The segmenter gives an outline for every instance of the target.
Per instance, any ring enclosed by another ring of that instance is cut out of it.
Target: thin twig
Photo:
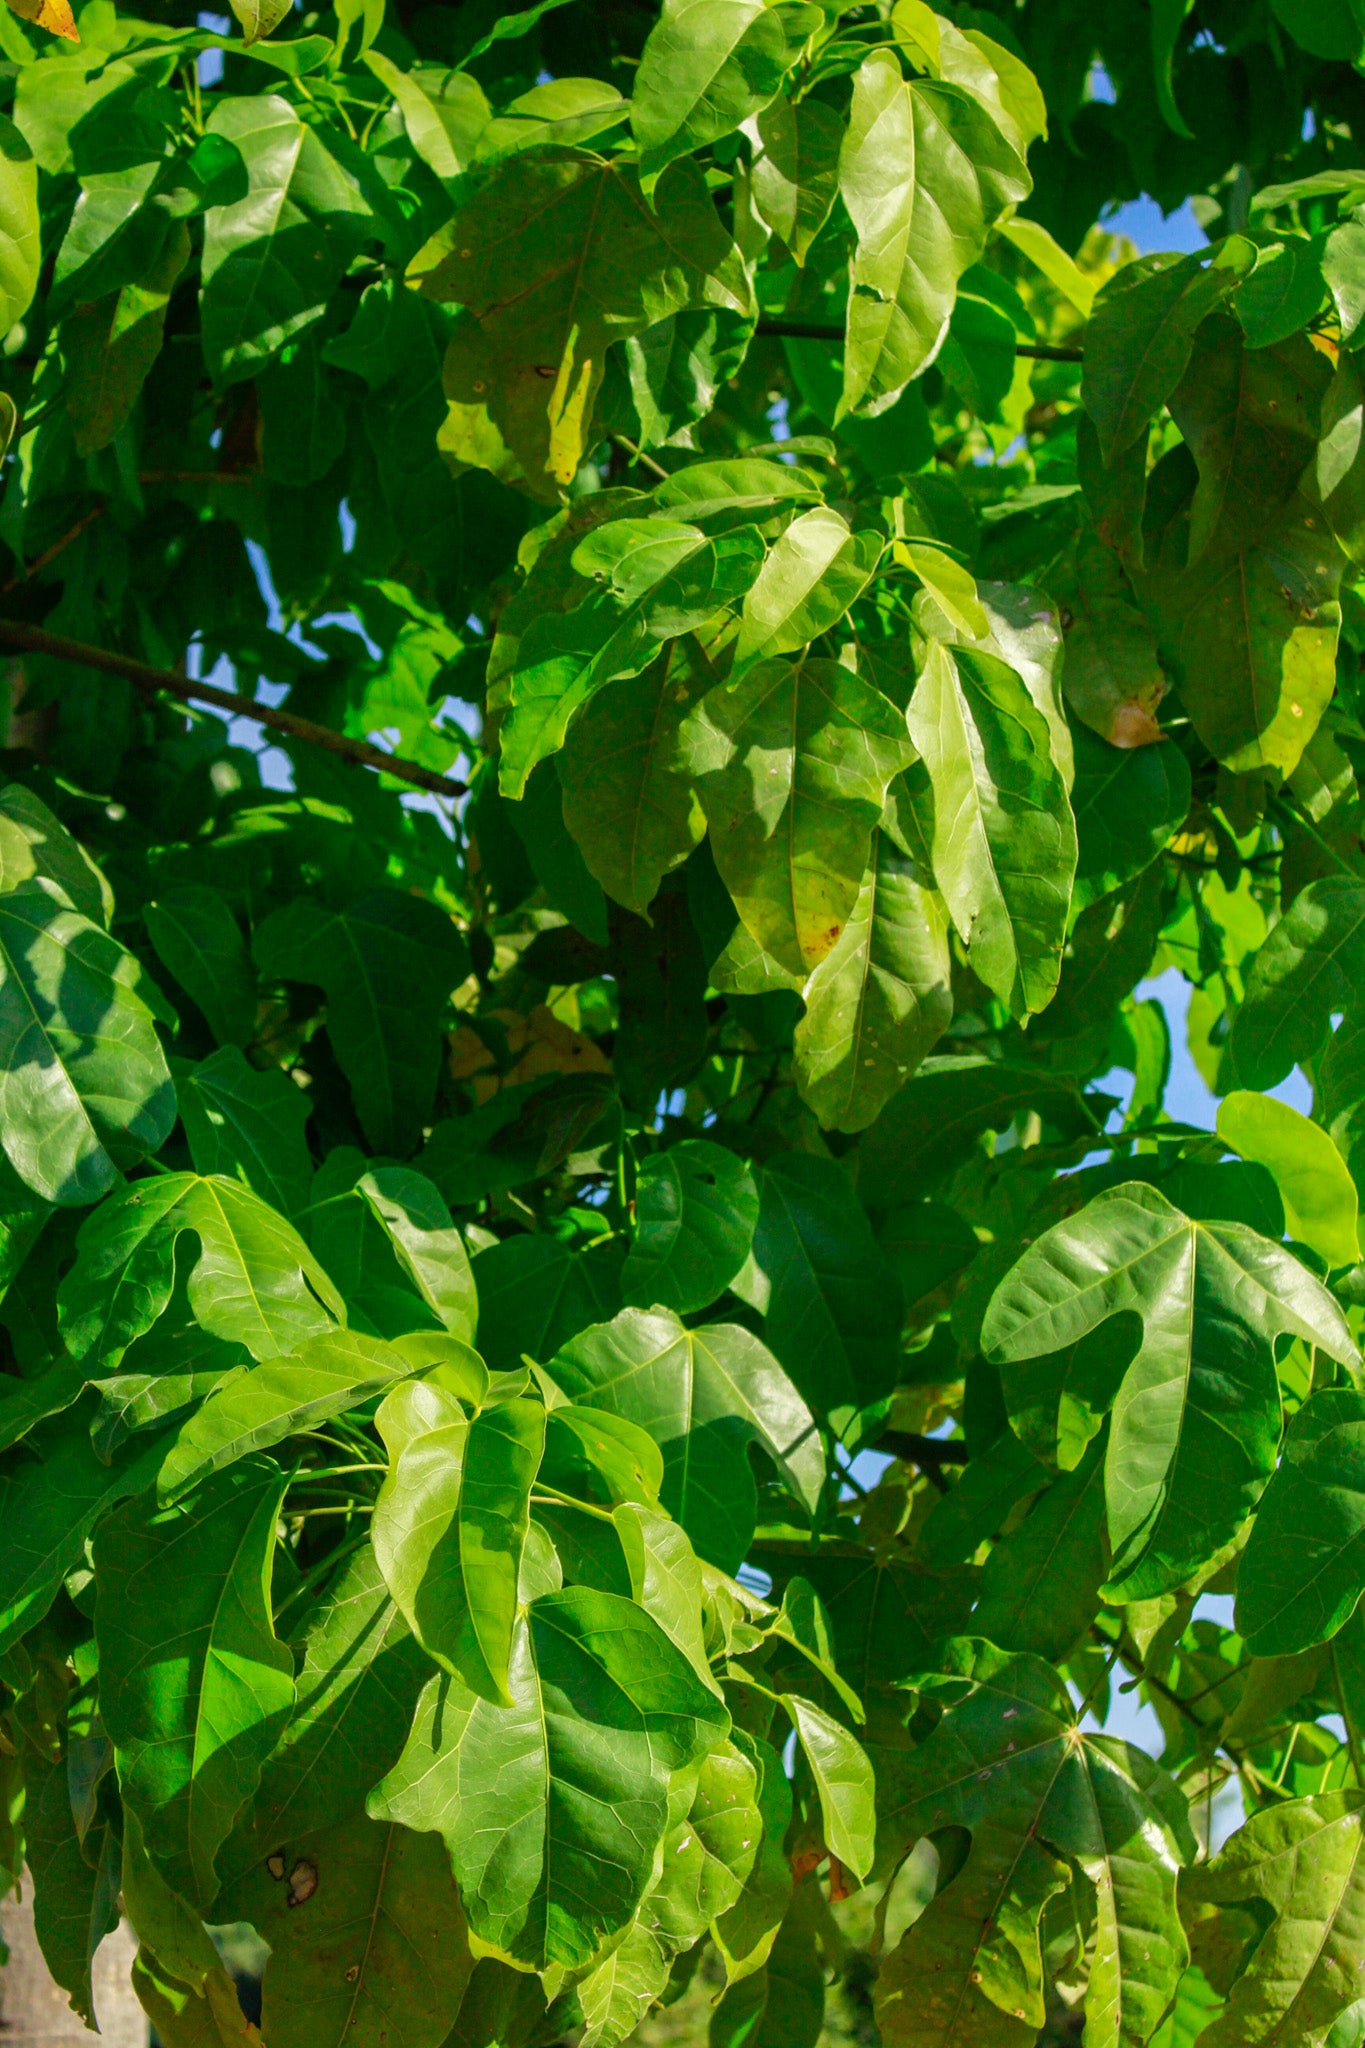
[[[755,331],[761,337],[819,340],[838,343],[846,340],[844,327],[826,323],[778,318],[760,319]],[[1036,360],[1063,362],[1080,362],[1085,359],[1082,349],[1064,345],[1016,343],[1014,349],[1015,355]]]
[[[465,793],[468,785],[397,755],[389,754],[365,740],[352,739],[289,711],[255,702],[236,693],[160,670],[138,660],[77,641],[16,620],[0,619],[0,645],[22,649],[125,678],[147,693],[163,692],[189,704],[205,702],[327,751],[350,763],[371,767],[407,783],[453,799]]]
[[[261,473],[256,469],[211,471],[154,471],[138,473],[138,482],[143,485],[156,486],[181,484],[188,485],[226,484],[231,485],[255,484],[262,481]]]
[[[20,573],[13,576],[0,589],[0,595],[5,595],[31,580],[78,539],[83,532],[103,515],[105,507],[101,502],[89,510],[64,534],[44,551]]]

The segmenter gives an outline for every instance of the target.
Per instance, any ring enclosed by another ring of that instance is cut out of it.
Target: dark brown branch
[[[913,1432],[892,1429],[884,1432],[870,1448],[897,1456],[905,1462],[916,1465],[936,1486],[943,1487],[942,1467],[946,1465],[961,1465],[969,1462],[969,1452],[963,1439],[941,1439]]]
[[[352,764],[374,768],[407,783],[452,799],[465,793],[467,785],[399,756],[388,754],[368,741],[349,738],[288,710],[254,702],[237,693],[161,670],[132,658],[76,641],[20,621],[0,619],[0,645],[41,654],[127,679],[148,694],[165,693],[187,703],[205,702],[327,751]]]
[[[845,328],[830,324],[770,317],[757,322],[756,334],[762,337],[820,340],[841,343],[845,338]],[[1061,345],[1021,343],[1015,343],[1015,355],[1037,360],[1063,362],[1081,362],[1084,358],[1082,349]]]

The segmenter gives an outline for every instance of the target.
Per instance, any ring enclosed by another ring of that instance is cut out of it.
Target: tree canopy
[[[683,1996],[715,2048],[812,2048],[821,2034],[911,2048],[1354,2048],[1365,2036],[1365,1271],[1357,1217],[1365,1144],[1365,9],[1359,0],[536,0],[234,2],[231,20],[170,0],[10,0],[0,17],[0,643],[9,664],[0,807],[0,1871],[30,1875],[47,1964],[87,2017],[93,1954],[122,1911],[140,1939],[134,1981],[163,2048],[612,2048]],[[1207,246],[1142,257],[1106,220],[1138,194],[1194,213]],[[239,1922],[269,1946],[259,2032],[243,2015],[211,1930]],[[1218,1099],[1202,1125],[1166,1103],[1174,1062]],[[1099,1732],[1125,1698],[1155,1710],[1154,1744]]]

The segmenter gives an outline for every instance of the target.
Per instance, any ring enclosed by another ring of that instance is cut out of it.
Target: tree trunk
[[[0,1901],[0,1931],[9,1950],[9,1962],[0,1973],[0,2048],[73,2048],[77,2043],[93,2048],[93,2037],[50,1975],[35,1936],[31,1894],[17,1901],[10,1895]],[[136,1948],[125,1923],[100,1945],[93,1971],[96,2011],[105,2048],[147,2048],[148,2024],[131,1986],[130,1967]]]

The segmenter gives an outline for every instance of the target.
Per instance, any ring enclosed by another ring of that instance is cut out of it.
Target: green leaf
[[[519,1366],[524,1354],[546,1362],[583,1329],[608,1319],[621,1303],[612,1245],[576,1252],[563,1242],[540,1235],[521,1234],[487,1247],[473,1263],[480,1303],[479,1345],[492,1370],[509,1370]]]
[[[881,413],[935,356],[946,334],[960,276],[982,253],[988,228],[1007,207],[1021,203],[1031,189],[1019,139],[1007,137],[987,106],[966,87],[943,79],[904,78],[897,55],[881,49],[866,58],[855,76],[852,112],[840,159],[840,192],[858,235],[849,303],[843,410]]]
[[[1215,541],[1255,536],[1264,523],[1267,509],[1288,503],[1316,452],[1321,400],[1330,378],[1327,364],[1305,339],[1298,337],[1275,348],[1245,348],[1230,317],[1220,315],[1206,321],[1197,334],[1188,367],[1170,399],[1171,410],[1197,463],[1199,478],[1191,508],[1187,560],[1193,565]]]
[[[1059,1661],[1066,1658],[1089,1627],[1099,1606],[1099,1589],[1108,1575],[1109,1553],[1106,1539],[1103,1447],[1095,1442],[1082,1460],[1043,1493],[1024,1522],[993,1547],[982,1572],[980,1601],[971,1622],[974,1631],[1005,1649],[1030,1652]]]
[[[36,1769],[31,1759],[25,1765],[27,1793],[24,1818],[28,1866],[33,1886],[33,1922],[42,1956],[57,1985],[69,1994],[72,2009],[93,2028],[96,2019],[91,1969],[101,1940],[119,1924],[119,1864],[117,1839],[107,1823],[89,1831],[84,1843],[77,1832],[65,1759]],[[50,2008],[54,2021],[60,2017],[56,1998]]]
[[[1171,740],[1131,749],[1110,745],[1083,726],[1075,731],[1076,779],[1072,793],[1078,845],[1078,866],[1072,901],[1074,915],[1144,872],[1174,836],[1190,810],[1191,776],[1185,757]]]
[[[372,1532],[377,1557],[391,1593],[428,1655],[480,1695],[509,1706],[508,1668],[517,1603],[518,1574],[529,1521],[529,1496],[545,1443],[545,1410],[538,1401],[514,1398],[483,1410],[467,1425],[457,1416],[423,1435],[390,1446],[394,1461],[375,1509]]]
[[[622,1294],[629,1305],[644,1308],[657,1303],[682,1315],[706,1307],[723,1293],[748,1258],[759,1209],[758,1192],[747,1164],[719,1146],[704,1140],[688,1140],[642,1162],[636,1185],[634,1240],[622,1273]]]
[[[575,1338],[549,1361],[555,1379],[575,1401],[640,1424],[664,1452],[663,1506],[683,1525],[699,1555],[729,1572],[745,1557],[756,1520],[756,1490],[745,1447],[753,1440],[767,1453],[796,1499],[813,1511],[824,1481],[824,1456],[810,1411],[772,1353],[745,1329],[721,1323],[690,1331],[671,1313],[648,1314],[633,1308]]]
[[[1158,0],[1151,13],[1151,43],[1154,80],[1161,113],[1168,127],[1184,140],[1193,141],[1193,135],[1180,112],[1175,98],[1173,76],[1173,61],[1181,30],[1192,5],[1192,0]]]
[[[218,1891],[214,1860],[294,1704],[292,1657],[273,1632],[268,1588],[285,1477],[269,1460],[247,1462],[210,1480],[190,1503],[149,1513],[145,1500],[132,1501],[102,1522],[94,1543],[99,1597],[100,1698],[102,1716],[113,1740],[122,1794],[138,1815],[148,1853],[173,1890],[206,1909]]]
[[[52,881],[82,915],[97,925],[109,926],[114,910],[114,895],[106,877],[88,852],[35,793],[20,782],[9,782],[0,791],[0,893],[8,894],[37,877]]]
[[[637,171],[625,164],[566,149],[518,153],[466,174],[462,203],[439,260],[421,278],[425,294],[462,307],[446,357],[446,393],[453,409],[441,444],[460,460],[522,475],[533,493],[550,499],[572,480],[593,437],[590,423],[609,345],[684,309],[710,306],[747,313],[751,296],[742,260],[716,215],[698,164],[678,163],[665,172],[648,203]],[[516,276],[520,288],[509,302],[504,281]]]
[[[148,933],[160,961],[200,1009],[220,1046],[246,1046],[254,1038],[257,1003],[256,983],[244,937],[224,898],[212,890],[194,885],[164,893],[143,911]]]
[[[647,187],[668,164],[730,134],[773,99],[806,41],[825,21],[818,6],[785,3],[766,8],[761,0],[667,0],[644,46],[634,84],[631,115],[633,133]]]
[[[947,923],[939,898],[923,886],[884,832],[877,834],[874,857],[852,913],[836,945],[814,971],[803,990],[807,1010],[794,1035],[795,1071],[801,1095],[825,1128],[851,1132],[867,1127],[935,1045],[953,1017]]]
[[[262,1985],[262,2033],[283,2048],[339,2048],[401,2040],[406,2048],[440,2048],[453,2026],[475,1962],[468,1945],[466,1920],[441,1845],[399,1826],[377,1824],[359,1815],[337,1826],[293,1838],[281,1847],[274,1870],[260,1870],[229,1897],[260,1929],[271,1950]]]
[[[876,1822],[873,1771],[861,1745],[847,1730],[807,1699],[783,1693],[783,1701],[816,1784],[821,1810],[825,1843],[831,1854],[861,1879],[867,1875],[873,1861]]]
[[[1096,536],[1086,536],[1077,550],[1075,580],[1070,593],[1075,616],[1067,637],[1065,697],[1085,729],[1117,748],[1145,750],[1162,742],[1156,714],[1169,686],[1159,658],[1157,632],[1139,607],[1118,556]]]
[[[259,1070],[251,1066],[237,1046],[228,1044],[192,1068],[176,1064],[177,1104],[197,1173],[240,1181],[270,1206],[290,1218],[300,1215],[308,1204],[312,1170],[304,1129],[311,1107],[307,1094],[278,1069]]]
[[[1324,272],[1324,241],[1331,238],[1297,236],[1261,250],[1255,270],[1240,286],[1231,303],[1251,349],[1270,348],[1309,327],[1327,296]]]
[[[1036,1458],[1067,1473],[1077,1468],[1098,1433],[1138,1349],[1142,1334],[1140,1320],[1127,1310],[1109,1318],[1067,1347],[1003,1365],[1000,1369],[1001,1394],[1012,1431]]]
[[[878,566],[885,545],[881,534],[870,528],[854,534],[843,517],[830,507],[816,506],[798,516],[775,543],[744,600],[731,680],[735,680],[756,663],[799,650],[832,628],[861,594]],[[714,4],[714,0],[698,0],[701,5]]]
[[[257,929],[252,949],[258,966],[267,976],[312,984],[327,992],[327,1034],[351,1088],[359,1120],[374,1150],[409,1153],[431,1113],[441,1053],[439,1026],[451,994],[469,972],[468,948],[451,921],[426,900],[389,890],[377,890],[360,897],[338,914],[303,896],[271,914]]]
[[[0,1507],[5,1535],[0,1550],[0,1653],[26,1635],[48,1611],[66,1576],[80,1563],[88,1536],[105,1512],[128,1495],[141,1492],[152,1484],[165,1447],[159,1442],[127,1445],[107,1463],[101,1459],[85,1430],[77,1428],[46,1447],[41,1462],[26,1461],[9,1470],[0,1482]]]
[[[20,1179],[46,1200],[73,1205],[91,1202],[115,1185],[119,1172],[157,1151],[169,1135],[175,1116],[173,1087],[154,1025],[153,996],[135,958],[104,930],[72,907],[61,888],[40,873],[0,896],[0,1142]]]
[[[328,151],[317,129],[304,123],[288,101],[276,94],[222,98],[211,113],[206,132],[231,146],[246,173],[247,189],[241,196],[207,209],[202,267],[202,300],[205,355],[217,383],[232,384],[254,376],[291,338],[323,315],[329,295],[371,227],[370,210],[355,182]]]
[[[1268,767],[1292,774],[1333,693],[1339,620],[1338,589],[1344,560],[1318,512],[1301,493],[1251,538],[1224,529],[1201,562],[1190,568],[1156,568],[1137,577],[1139,593],[1153,611],[1198,736],[1215,756],[1237,774]]]
[[[547,593],[533,572],[520,596],[544,606],[520,633],[515,629],[526,612],[495,643],[489,666],[490,704],[512,708],[501,735],[500,785],[505,795],[521,797],[531,769],[562,746],[574,717],[606,683],[638,675],[655,660],[662,642],[700,626],[750,588],[765,554],[758,531],[745,525],[712,538],[696,526],[675,520],[628,518],[602,524],[574,549],[569,563],[571,610],[547,604]]]
[[[653,1876],[655,1854],[667,1826],[667,1774],[695,1762],[728,1731],[726,1710],[652,1620],[632,1603],[609,1593],[574,1587],[535,1599],[516,1622],[510,1671],[511,1708],[491,1706],[449,1675],[428,1681],[404,1756],[370,1798],[370,1812],[444,1835],[473,1933],[497,1952],[539,1968],[550,1960],[581,1968],[602,1941],[627,1924]]]
[[[117,292],[73,309],[62,324],[63,349],[68,365],[66,406],[78,455],[87,456],[109,446],[128,423],[163,345],[166,314],[173,292],[189,260],[192,246],[186,223],[173,223],[154,261],[137,276],[123,283]]]
[[[154,1943],[158,1964],[203,1998],[209,1980],[220,1971],[217,1953],[197,1912],[170,1888],[148,1856],[136,1813],[130,1806],[124,1810],[121,1876],[122,1910],[133,1925],[140,1945]]]
[[[990,620],[980,600],[975,577],[944,549],[920,541],[904,539],[896,542],[893,548],[894,560],[913,571],[947,619],[952,630],[969,638],[987,635],[990,630]]]
[[[687,858],[706,830],[698,798],[682,771],[680,732],[684,719],[711,679],[692,642],[674,639],[640,679],[611,683],[593,697],[570,730],[558,762],[564,821],[592,874],[611,898],[638,914],[646,915],[664,876]]]
[[[1296,1064],[1310,1059],[1323,1048],[1333,1015],[1348,1008],[1365,978],[1365,886],[1351,879],[1332,874],[1300,891],[1255,957],[1246,981],[1246,998],[1234,1021],[1230,1048],[1237,1078],[1248,1088],[1267,1089],[1284,1079]]]
[[[239,1365],[216,1365],[195,1371],[155,1373],[121,1372],[109,1378],[91,1382],[101,1396],[99,1412],[91,1426],[91,1439],[99,1456],[107,1461],[129,1435],[184,1416],[188,1410],[199,1406],[228,1376],[239,1371],[246,1362],[244,1357]],[[217,1347],[219,1340],[206,1339],[207,1347]],[[202,1339],[203,1334],[196,1329],[192,1333]]]
[[[177,1239],[187,1230],[197,1233],[200,1248],[187,1282],[189,1306],[203,1329],[264,1359],[292,1353],[303,1340],[326,1334],[346,1319],[341,1298],[292,1226],[241,1184],[219,1177],[174,1174],[132,1185],[94,1210],[80,1229],[76,1262],[60,1285],[58,1320],[71,1355],[90,1364],[115,1364],[134,1339],[151,1329],[171,1299]]]
[[[762,663],[734,687],[713,690],[686,722],[684,741],[709,822],[714,859],[747,932],[788,971],[805,976],[831,952],[856,905],[875,825],[890,781],[913,755],[895,707],[837,662],[809,659],[797,664],[777,659]]]
[[[7,333],[28,309],[38,284],[41,264],[38,167],[28,143],[9,119],[0,133],[0,327]]]
[[[754,318],[723,309],[703,309],[680,312],[628,339],[624,346],[625,368],[639,425],[639,442],[643,449],[668,445],[713,409],[721,389],[741,368],[753,335]]]
[[[1015,1508],[1037,1490],[1047,1477],[1034,1455],[1007,1429],[983,1446],[977,1446],[957,1484],[935,1502],[926,1519],[921,1548],[926,1562],[932,1567],[941,1568],[967,1563],[986,1540],[998,1536]]]
[[[735,1291],[765,1314],[768,1341],[806,1400],[842,1433],[856,1412],[889,1392],[897,1377],[901,1305],[894,1277],[842,1168],[832,1160],[790,1152],[763,1168],[760,1183],[761,1206],[753,1243],[752,1265]]]
[[[1251,1816],[1210,1863],[1182,1879],[1182,1901],[1193,1907],[1213,1905],[1238,1917],[1255,1914],[1257,1937],[1244,1969],[1231,1986],[1224,2011],[1199,2036],[1203,2048],[1253,2048],[1264,2041],[1328,2039],[1331,2025],[1358,1997],[1358,1924],[1361,1895],[1361,1793],[1333,1791],[1273,1805]]]
[[[1351,1389],[1338,1387],[1317,1390],[1296,1416],[1286,1439],[1282,1461],[1263,1497],[1238,1574],[1237,1625],[1254,1656],[1293,1655],[1336,1634],[1353,1612],[1365,1583],[1365,1488],[1360,1487],[1361,1449],[1365,1442],[1365,1397]]]
[[[929,1059],[891,1102],[858,1148],[859,1178],[869,1201],[886,1208],[921,1197],[977,1148],[984,1133],[1007,1131],[1018,1114],[1031,1109],[1066,1136],[1077,1137],[1097,1128],[1075,1085],[1065,1077],[1007,1062],[953,1054]]]
[[[1317,56],[1332,59],[1359,60],[1365,43],[1359,11],[1353,0],[1328,0],[1325,5],[1306,4],[1306,0],[1273,0],[1273,12],[1299,46]]]
[[[164,2048],[223,2048],[224,2027],[230,2027],[241,2010],[234,1982],[220,1966],[206,1981],[203,1996],[191,1989],[160,1962],[146,1941],[140,1943],[131,1967],[132,1988]]]
[[[265,1762],[250,1814],[250,1842],[244,1846],[242,1862],[261,1861],[281,1844],[340,1824],[360,1814],[366,1790],[398,1761],[429,1666],[387,1590],[369,1543],[350,1554],[320,1596],[309,1604],[291,1645],[298,1663],[294,1713]],[[240,1827],[222,1854],[227,1863],[241,1839]]]
[[[233,10],[243,29],[245,41],[249,44],[272,35],[287,17],[289,10],[281,0],[234,0]]]
[[[825,1974],[807,1912],[798,1905],[784,1921],[757,1971],[731,1984],[716,2008],[711,2025],[710,2048],[815,2048],[822,2031],[825,2012]]]
[[[1196,332],[1206,317],[1219,308],[1256,263],[1256,249],[1245,238],[1233,234],[1209,250],[1183,257],[1155,256],[1124,269],[1097,298],[1087,329],[1082,392],[1085,408],[1097,427],[1105,466],[1111,467],[1140,435],[1177,386],[1187,367]]]
[[[1287,1233],[1320,1254],[1332,1269],[1356,1264],[1360,1257],[1357,1190],[1346,1164],[1329,1134],[1288,1105],[1273,1098],[1238,1089],[1226,1097],[1217,1110],[1217,1134],[1244,1159],[1265,1166],[1274,1177],[1284,1203]]]
[[[1076,861],[1076,832],[1066,788],[1046,724],[1018,673],[993,655],[932,643],[906,719],[912,739],[928,767],[934,793],[933,865],[936,880],[977,974],[1019,1017],[1044,1008],[1056,989]]]
[[[519,38],[537,25],[544,15],[556,7],[567,4],[567,0],[535,0],[531,6],[500,15],[493,24],[460,58],[460,68],[471,64],[501,40]]]
[[[786,244],[799,266],[803,265],[838,196],[839,156],[845,133],[836,110],[811,96],[795,102],[781,94],[758,115],[754,128],[760,147],[750,172],[753,203],[766,225]]]
[[[477,1291],[464,1240],[438,1193],[424,1176],[405,1168],[382,1167],[362,1176],[356,1190],[386,1233],[401,1269],[440,1326],[455,1337],[472,1342],[478,1315]]]
[[[522,797],[511,814],[513,826],[521,839],[534,874],[549,900],[592,943],[604,947],[608,940],[608,911],[602,888],[591,872],[566,822],[558,763],[542,761],[528,780]]]
[[[218,1388],[180,1429],[157,1477],[158,1499],[164,1504],[173,1503],[205,1479],[244,1457],[302,1433],[386,1391],[411,1368],[390,1346],[351,1331],[336,1331],[304,1345],[291,1357],[262,1363]]]
[[[1139,2044],[1147,2040],[1174,1994],[1189,1951],[1176,1906],[1177,1869],[1195,1851],[1181,1795],[1139,1751],[1116,1739],[1082,1734],[1063,1684],[1042,1662],[963,1642],[946,1659],[948,1713],[925,1744],[894,1760],[879,1837],[883,1864],[928,1831],[954,1826],[970,1830],[970,1850],[957,1876],[928,1904],[883,1964],[875,2001],[884,2040],[895,2045],[938,2043],[957,2030],[962,2037],[1021,2045],[1044,2020],[1040,1912],[1070,1880],[1069,1858],[1095,1888],[1096,1927],[1086,2022],[1102,2042]]]
[[[986,1354],[1001,1363],[1037,1357],[1074,1343],[1116,1313],[1133,1310],[1143,1319],[1144,1341],[1117,1394],[1106,1462],[1106,1500],[1114,1560],[1110,1584],[1127,1600],[1149,1598],[1178,1586],[1240,1528],[1274,1469],[1282,1416],[1271,1341],[1291,1332],[1345,1363],[1355,1362],[1355,1347],[1332,1296],[1290,1254],[1242,1225],[1193,1223],[1153,1188],[1130,1182],[1101,1194],[1074,1218],[1053,1226],[1019,1260],[992,1296],[981,1337]]]

